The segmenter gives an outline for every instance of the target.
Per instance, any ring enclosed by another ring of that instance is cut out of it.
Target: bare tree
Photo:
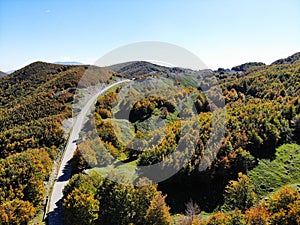
[[[200,212],[201,211],[199,206],[195,203],[194,204],[193,200],[190,200],[189,202],[185,204],[186,206],[185,215],[191,218],[192,218],[192,221],[197,215],[198,217],[198,215]]]
[[[183,225],[191,225],[195,219],[199,221],[200,221],[201,218],[199,214],[200,212],[201,211],[199,206],[191,200],[189,202],[184,205],[186,205],[185,216],[181,216],[178,220],[178,224]]]

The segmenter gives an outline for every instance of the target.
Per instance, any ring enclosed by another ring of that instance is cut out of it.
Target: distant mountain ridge
[[[300,60],[300,52],[298,52],[286,58],[281,59],[274,61],[276,62],[271,63],[271,65],[276,65],[289,63],[293,63],[299,60]]]
[[[169,73],[170,69],[170,68],[154,64],[144,61],[134,61],[132,62],[127,62],[119,64],[108,66],[107,68],[119,73],[123,74],[126,77],[134,77],[139,75],[143,75],[147,74],[164,72],[165,73]]]
[[[7,75],[7,73],[0,71],[0,78],[1,78]]]
[[[64,62],[58,61],[53,63],[53,64],[66,65],[85,65],[83,63],[74,61],[68,61]]]
[[[248,69],[255,66],[262,66],[267,64],[260,62],[247,62],[249,63],[245,63],[238,66],[232,67],[231,71],[232,70],[237,71],[241,71],[245,72]]]
[[[105,67],[111,70],[116,72],[121,73],[126,76],[133,76],[146,74],[158,72],[162,72],[169,73],[170,71],[177,72],[183,72],[187,69],[175,67],[168,67],[159,65],[144,61],[133,61],[131,62],[126,62],[113,65]],[[234,72],[245,72],[249,69],[253,67],[261,66],[265,66],[266,64],[262,62],[248,62],[235,66],[230,69],[225,69]],[[276,65],[289,63],[293,63],[300,60],[300,52],[298,52],[286,58],[278,59],[269,65]],[[52,63],[58,65],[88,65],[83,63],[75,61],[57,61]],[[8,74],[14,73],[17,70],[9,70],[11,71],[1,72],[0,78]]]
[[[16,71],[17,70],[10,70],[5,72],[6,74],[10,74]]]

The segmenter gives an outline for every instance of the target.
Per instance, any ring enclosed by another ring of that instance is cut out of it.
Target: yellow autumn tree
[[[4,203],[0,205],[0,224],[3,225],[12,225],[27,224],[35,215],[35,209],[31,203],[27,201],[23,201],[18,199],[13,199],[15,200],[4,202]]]
[[[270,213],[266,211],[266,210],[264,207],[260,206],[255,206],[257,207],[253,207],[247,210],[245,214],[247,221],[248,224],[251,225],[258,225],[256,224],[263,225],[268,225],[268,221],[270,216]]]
[[[266,208],[271,214],[270,222],[275,225],[276,224],[285,225],[296,224],[300,224],[300,195],[298,191],[293,189],[289,186],[284,186],[276,193],[270,196],[270,198],[265,202],[263,204]]]

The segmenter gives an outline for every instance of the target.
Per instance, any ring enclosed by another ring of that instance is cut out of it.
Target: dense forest
[[[190,130],[190,133],[196,135],[199,131],[199,137],[194,154],[189,161],[176,175],[158,184],[157,190],[162,192],[173,216],[173,222],[169,223],[158,222],[153,224],[187,224],[258,224],[286,224],[299,224],[299,192],[299,149],[300,107],[299,103],[300,61],[295,60],[287,63],[275,63],[269,66],[262,63],[247,63],[229,70],[220,69],[212,72],[220,81],[226,104],[226,130],[218,154],[205,171],[198,171],[211,130],[212,114],[210,110],[210,105],[200,87],[190,85],[194,82],[179,74],[188,72],[181,68],[165,71],[159,71],[156,66],[151,74],[151,78],[147,75],[142,75],[148,68],[143,68],[141,64],[145,67],[147,63],[133,63],[133,69],[128,65],[122,68],[122,72],[131,78],[136,76],[137,82],[149,79],[156,79],[162,80],[166,77],[181,87],[181,91],[174,93],[170,90],[166,95],[173,96],[166,100],[160,95],[153,95],[149,92],[148,96],[137,102],[135,96],[139,89],[131,88],[126,97],[122,96],[122,88],[115,89],[98,99],[95,109],[95,121],[87,127],[96,126],[98,135],[110,154],[99,151],[100,145],[91,133],[90,146],[83,142],[79,145],[79,149],[76,153],[74,167],[77,173],[84,170],[91,175],[95,170],[104,176],[108,171],[104,168],[85,170],[90,168],[91,164],[103,167],[103,159],[97,155],[107,155],[106,160],[112,163],[116,159],[115,167],[108,170],[115,174],[122,170],[128,170],[131,174],[133,166],[145,166],[164,161],[163,169],[171,165],[176,167],[176,160],[165,157],[175,151],[181,127],[179,113],[171,103],[187,95],[193,96],[194,105],[198,114],[199,130]],[[104,215],[99,212],[89,224],[130,224],[123,221],[124,217],[119,216],[117,222],[101,221]],[[158,142],[153,141],[163,130],[159,127],[151,127],[151,121],[156,121],[157,117],[165,121],[164,138]],[[143,140],[136,146],[133,140],[127,133],[132,133]],[[131,128],[126,133],[122,127],[122,123],[130,124]],[[137,151],[135,147],[145,144],[147,151]],[[97,207],[101,207],[101,201],[95,193],[93,197],[98,200]],[[64,202],[68,205],[68,214],[72,205],[69,199]],[[133,218],[129,221],[134,224],[144,224]],[[286,201],[287,195],[295,196],[283,204],[277,202]],[[290,209],[294,211],[289,216],[285,216]],[[126,172],[120,179],[128,179]],[[135,215],[139,209],[135,207],[132,211]],[[127,163],[118,167],[118,161]],[[130,115],[124,115],[123,111],[129,111]],[[145,211],[138,211],[139,214],[145,215]],[[110,195],[118,194],[111,190]],[[74,191],[81,187],[75,186]],[[124,145],[124,139],[129,143]],[[152,147],[146,146],[150,142]],[[97,147],[91,149],[92,144]],[[70,224],[76,221],[70,220]],[[139,174],[138,168],[135,172]],[[90,175],[79,175],[85,177]]]
[[[74,66],[58,65],[40,62],[36,62],[0,79],[0,172],[0,224],[25,224],[33,218],[39,211],[43,209],[43,204],[45,200],[46,190],[51,184],[47,182],[51,174],[54,161],[61,152],[64,147],[65,141],[65,135],[62,126],[62,121],[72,116],[72,112],[71,105],[76,88],[81,77],[87,71],[92,74],[98,74],[96,70],[103,70],[95,67],[88,68],[87,66]],[[112,77],[116,72],[108,71],[109,77]]]
[[[290,57],[279,60],[270,65],[259,63],[248,63],[235,67],[230,70],[221,68],[216,71],[202,71],[201,83],[183,75],[191,71],[180,68],[168,68],[144,62],[135,62],[111,67],[107,69],[94,67],[57,65],[39,62],[34,63],[0,79],[0,224],[27,224],[38,212],[42,210],[49,178],[51,174],[54,162],[64,149],[66,140],[61,124],[66,119],[72,117],[72,104],[76,99],[76,89],[78,85],[88,85],[99,82],[114,82],[114,77],[134,78],[135,87],[126,90],[126,86],[121,85],[110,90],[98,98],[95,105],[94,120],[89,120],[85,125],[85,136],[81,136],[71,164],[73,172],[73,177],[65,189],[63,207],[66,224],[144,224],[184,224],[300,224],[300,96],[300,52]],[[219,151],[213,158],[209,158],[208,167],[203,170],[199,169],[202,161],[207,160],[204,155],[212,130],[213,116],[212,109],[218,107],[211,103],[205,94],[212,77],[218,79],[226,105],[226,122],[225,133],[219,144]],[[149,179],[150,175],[140,178],[140,167],[153,165],[162,161],[161,169],[175,168],[179,170],[175,175],[162,182],[155,184]],[[184,165],[180,168],[181,155],[169,157],[181,143],[189,143],[197,137],[193,154]],[[149,80],[177,87],[166,92],[153,94],[139,84],[145,83]],[[188,97],[192,100],[193,111],[187,109],[179,111],[173,103]],[[190,126],[189,122],[182,119],[194,113],[197,123],[197,127]],[[93,79],[79,82],[86,71],[92,75]],[[137,100],[136,96],[142,89],[146,97]],[[165,127],[154,126],[152,121],[160,121]],[[97,136],[91,131],[89,127],[96,127]],[[189,131],[182,137],[182,130],[188,127]],[[106,76],[98,78],[99,71]],[[141,146],[146,150],[138,151]]]

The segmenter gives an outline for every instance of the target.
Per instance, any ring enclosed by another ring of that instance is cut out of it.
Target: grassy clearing
[[[285,185],[291,184],[296,185],[300,182],[300,146],[295,144],[286,144],[279,147],[276,151],[276,157],[273,161],[267,160],[260,160],[258,166],[249,172],[249,176],[256,188],[257,195],[262,198],[274,192],[279,188]]]
[[[135,135],[134,131],[134,127],[128,120],[122,119],[116,119],[112,118],[114,119],[108,119],[113,122],[112,123],[112,124],[117,137],[118,137],[119,141],[121,141],[125,146]]]
[[[126,163],[120,163],[120,161],[116,161],[115,163],[106,167],[97,168],[93,168],[86,171],[87,173],[88,174],[93,172],[97,172],[99,174],[103,177],[107,177],[109,175],[113,173],[118,174],[124,175],[124,177],[128,180],[133,182],[138,176],[138,175],[136,171],[137,165],[137,161],[133,161]]]

